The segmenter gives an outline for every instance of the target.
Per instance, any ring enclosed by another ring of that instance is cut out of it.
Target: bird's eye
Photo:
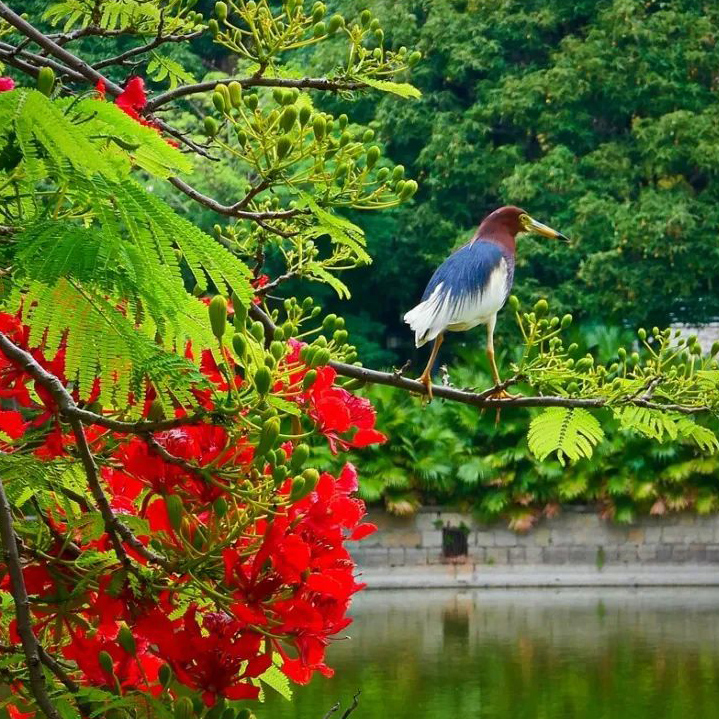
[[[530,221],[530,217],[526,214],[521,214],[519,217],[519,221],[522,226],[526,228],[529,225]]]

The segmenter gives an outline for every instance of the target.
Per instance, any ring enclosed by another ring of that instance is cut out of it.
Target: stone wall
[[[378,525],[379,531],[357,544],[350,543],[352,553],[360,568],[416,567],[441,564],[462,564],[480,567],[561,565],[590,567],[678,565],[694,565],[719,564],[719,516],[700,517],[688,514],[642,518],[634,525],[618,526],[599,518],[593,508],[568,508],[555,518],[542,520],[527,534],[518,534],[501,525],[480,525],[471,516],[434,508],[425,508],[412,517],[394,517],[378,510],[370,510],[368,520]],[[467,530],[467,555],[448,559],[443,556],[443,527],[463,527]]]

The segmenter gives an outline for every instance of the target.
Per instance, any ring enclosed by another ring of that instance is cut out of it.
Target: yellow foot
[[[487,396],[490,399],[508,400],[520,398],[523,395],[517,394],[512,394],[503,389],[501,389],[491,393]]]
[[[426,389],[426,394],[427,402],[431,402],[433,398],[431,377],[428,375],[423,375],[419,377],[418,381],[424,385]]]

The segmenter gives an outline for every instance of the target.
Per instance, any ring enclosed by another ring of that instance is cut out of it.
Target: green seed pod
[[[280,360],[284,355],[286,347],[284,343],[276,340],[271,343],[270,347],[270,351],[275,360]]]
[[[380,44],[383,42],[384,38],[384,31],[380,28],[376,28],[378,29],[374,30],[374,35],[377,40]]]
[[[392,171],[392,181],[396,183],[400,181],[403,178],[405,169],[403,165],[396,165]]]
[[[277,104],[282,105],[284,98],[284,90],[281,88],[274,88],[272,94],[274,99]]]
[[[562,329],[566,329],[571,325],[573,318],[571,314],[565,314],[562,319],[561,322],[561,327]]]
[[[36,87],[41,93],[48,97],[51,95],[55,81],[55,75],[54,70],[50,67],[45,66],[40,69],[37,76]]]
[[[697,343],[692,346],[691,350],[691,354],[695,355],[696,356],[701,356],[702,352],[701,346]]]
[[[414,51],[408,56],[407,60],[407,64],[410,68],[414,66],[421,60],[422,56],[420,51]]]
[[[265,332],[264,327],[261,322],[257,321],[251,325],[250,332],[255,339],[259,342],[264,342]]]
[[[573,343],[571,344],[570,344],[567,350],[568,354],[572,354],[577,351],[578,347],[579,347],[577,343]]]
[[[344,26],[344,19],[340,14],[335,14],[329,20],[327,28],[328,34],[333,34],[342,27]]]
[[[273,338],[278,341],[282,343],[285,339],[289,339],[288,338],[285,331],[285,325],[275,328]],[[284,343],[283,346],[284,348]]]
[[[378,146],[374,145],[368,149],[366,159],[368,169],[372,169],[376,163],[379,159],[381,152]]]
[[[214,9],[215,14],[218,20],[222,21],[226,20],[228,13],[228,8],[226,2],[216,2]]]
[[[218,497],[213,504],[213,510],[216,516],[221,519],[226,515],[228,508],[228,503],[224,497]]]
[[[131,631],[127,625],[122,624],[117,636],[118,642],[124,651],[131,656],[136,656],[136,646],[135,639]]]
[[[576,394],[579,390],[579,386],[577,382],[570,382],[567,387],[567,389],[568,393],[572,395]]]
[[[246,97],[245,101],[249,109],[253,111],[257,108],[259,101],[258,95],[254,93]]]
[[[647,336],[647,332],[644,328],[640,328],[637,333],[639,338],[641,341],[645,341]]]
[[[710,356],[713,357],[719,353],[719,341],[713,343],[710,352]]]
[[[324,15],[325,15],[326,9],[324,5],[315,5],[312,15],[312,19],[314,23],[318,23],[319,21],[323,19]]]
[[[222,93],[218,92],[214,92],[212,96],[212,101],[214,106],[219,112],[224,113],[225,109],[225,99]]]
[[[329,350],[325,348],[322,348],[317,351],[312,360],[311,366],[314,368],[323,366],[327,364],[330,360],[331,355]]]
[[[275,359],[272,355],[266,355],[264,358],[264,363],[271,371],[275,369],[277,363]]]
[[[519,302],[518,298],[514,295],[510,295],[509,299],[508,300],[509,307],[514,311],[518,311],[519,307]]]
[[[232,336],[232,348],[240,361],[244,360],[247,353],[247,341],[242,334],[237,333]]]
[[[300,360],[308,365],[314,353],[315,349],[313,346],[306,345],[301,348],[300,353]]]
[[[227,323],[227,301],[220,295],[215,295],[212,299],[209,305],[208,310],[212,332],[218,340],[222,340],[226,331]]]
[[[319,143],[324,138],[326,130],[327,124],[325,119],[322,115],[317,115],[313,121],[313,130],[315,138]]]
[[[219,35],[219,25],[216,19],[213,18],[208,21],[208,27],[214,39]]]
[[[549,327],[553,329],[557,327],[560,323],[560,319],[559,318],[555,316],[556,317],[552,317],[549,323]]]
[[[316,39],[323,36],[326,35],[326,27],[325,23],[321,21],[315,24],[313,28],[313,35]]]
[[[366,9],[361,13],[360,17],[360,21],[363,27],[367,27],[372,19],[372,15],[370,10]]]
[[[181,498],[176,494],[165,495],[164,500],[170,524],[173,530],[179,531],[181,526],[184,513],[184,505]]]
[[[633,352],[631,356],[632,361],[636,364],[639,360],[639,356],[638,352]]]
[[[293,104],[285,108],[280,119],[280,126],[285,132],[289,132],[293,127],[298,118],[298,110]]]
[[[281,424],[279,417],[272,417],[263,424],[257,446],[255,452],[256,455],[261,456],[267,454],[272,448],[279,437]]]
[[[339,145],[340,147],[344,147],[350,143],[352,138],[351,134],[348,132],[343,132],[339,140]]]
[[[256,391],[261,395],[266,395],[269,391],[271,386],[272,378],[270,370],[265,366],[260,366],[256,371],[254,377],[254,383]]]
[[[292,146],[292,142],[290,138],[286,135],[279,137],[277,142],[276,149],[276,155],[278,160],[282,160],[290,151]]]
[[[315,369],[310,369],[304,376],[302,385],[304,391],[309,390],[315,382],[317,378],[317,373]]]
[[[203,125],[204,131],[207,136],[211,138],[217,134],[218,130],[218,125],[215,119],[209,116],[204,118]]]
[[[611,366],[610,364],[609,371],[610,373],[614,373],[618,371],[619,369],[619,364],[615,362]]]
[[[333,340],[340,346],[344,345],[348,338],[348,332],[345,330],[337,330],[333,335]]]
[[[168,688],[173,678],[173,673],[171,667],[167,664],[163,664],[160,668],[158,672],[158,676],[160,683],[164,689]]]
[[[243,148],[247,145],[248,137],[241,125],[237,124],[235,127],[236,134],[238,142]]]
[[[620,347],[617,352],[619,358],[622,362],[626,360],[627,352],[625,348],[624,347]]]
[[[107,674],[114,675],[114,665],[113,660],[111,656],[108,652],[103,650],[98,653],[98,661],[100,666]]]
[[[174,713],[174,719],[192,719],[195,715],[192,701],[187,697],[181,697],[175,702]]]
[[[417,182],[413,180],[407,180],[399,192],[399,197],[400,201],[405,201],[411,198],[416,192],[418,188]]]
[[[233,81],[227,86],[231,103],[233,107],[237,108],[240,107],[242,100],[242,87],[239,82]]]
[[[544,299],[539,299],[534,306],[534,311],[537,315],[539,317],[545,314],[548,310],[548,302]]]

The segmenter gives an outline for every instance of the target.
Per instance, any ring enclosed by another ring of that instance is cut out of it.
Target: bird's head
[[[540,222],[531,217],[527,212],[516,206],[503,206],[486,217],[480,225],[478,235],[482,237],[498,237],[502,235],[510,235],[512,239],[520,232],[535,232],[548,238],[568,240],[563,234]]]

